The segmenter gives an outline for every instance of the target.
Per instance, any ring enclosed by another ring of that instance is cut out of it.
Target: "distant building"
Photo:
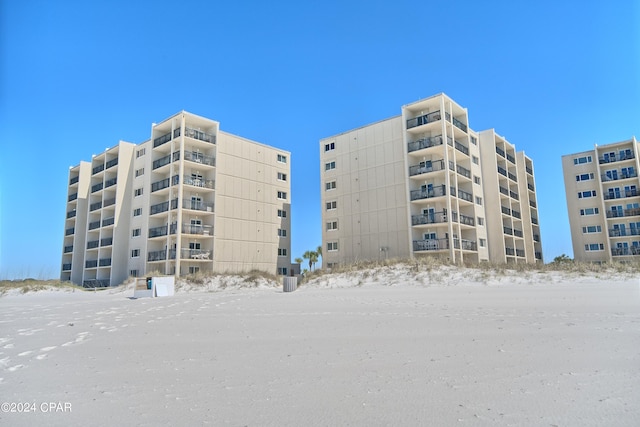
[[[467,110],[442,93],[402,107],[401,115],[320,140],[320,159],[322,209],[323,264],[330,268],[339,264],[365,260],[435,256],[455,262],[475,263],[485,261],[500,263],[543,262],[532,160],[492,130],[478,133],[469,128]]]
[[[288,276],[290,268],[291,226],[290,153],[221,131],[218,122],[185,112],[181,112],[157,124],[152,124],[151,139],[138,145],[121,141],[114,147],[70,169],[62,260],[61,279],[89,287],[117,285],[131,276],[141,276],[156,273],[180,276],[189,274],[213,272],[246,272],[254,269]]]
[[[634,136],[629,140],[595,147],[593,150],[562,156],[564,178],[574,257],[576,261],[601,262],[640,260],[640,178],[638,177],[640,144]]]

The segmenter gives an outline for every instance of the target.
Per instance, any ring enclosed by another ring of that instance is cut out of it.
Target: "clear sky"
[[[122,140],[139,143],[149,138],[151,125],[183,109],[218,121],[224,131],[292,151],[292,257],[321,245],[319,139],[400,114],[402,105],[443,91],[468,110],[473,130],[493,128],[534,160],[544,258],[548,261],[563,253],[573,257],[561,166],[561,156],[640,135],[640,2],[631,0],[587,1],[346,1],[116,1],[6,1],[0,3],[0,278],[59,277],[69,168]]]

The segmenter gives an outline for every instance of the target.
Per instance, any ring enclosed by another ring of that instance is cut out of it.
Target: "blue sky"
[[[223,130],[292,151],[292,250],[294,258],[321,243],[318,139],[399,114],[402,105],[443,91],[467,109],[473,130],[493,128],[534,160],[544,257],[549,261],[561,253],[572,254],[560,156],[593,148],[594,143],[603,144],[640,136],[640,7],[637,1],[457,1],[435,2],[326,0],[321,2],[263,1],[206,2],[122,1],[30,1],[0,1],[0,217],[0,278],[59,277],[69,167],[123,140],[138,143],[149,138],[151,125],[183,109],[219,121]]]

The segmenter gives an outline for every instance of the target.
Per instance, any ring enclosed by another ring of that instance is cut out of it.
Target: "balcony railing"
[[[531,200],[529,202],[530,207],[535,208],[537,208],[537,205],[535,201]]]
[[[514,174],[510,172],[508,172],[508,177],[512,180],[516,182],[517,182],[517,176]]]
[[[178,206],[178,200],[177,198],[170,201],[163,202],[155,205],[150,206],[150,215],[152,215],[168,211],[170,209],[176,209]]]
[[[104,188],[107,188],[116,184],[117,182],[117,178],[113,177],[115,178],[108,179],[110,180],[105,181]]]
[[[211,166],[215,166],[215,157],[206,155],[200,152],[185,151],[184,156],[185,160],[193,162]]]
[[[507,208],[509,207],[501,206],[501,212],[507,215],[511,215],[511,209]]]
[[[69,245],[71,246],[65,246],[63,252],[64,253],[68,253],[73,252],[73,245]]]
[[[513,229],[508,227],[503,227],[503,230],[504,234],[513,235]]]
[[[77,213],[76,209],[74,209],[72,210],[67,212],[66,217],[68,219],[76,217]]]
[[[541,260],[542,260],[542,252],[535,252],[535,258]]]
[[[519,197],[518,193],[511,191],[509,191],[509,193],[510,197],[515,198],[513,199],[519,200]]]
[[[110,266],[111,264],[111,258],[104,258],[99,260],[99,266]]]
[[[215,135],[209,134],[198,130],[192,129],[187,127],[186,129],[185,127],[185,136],[188,137],[202,141],[214,144],[216,143],[216,139]]]
[[[410,192],[410,201],[421,199],[425,199],[444,196],[446,195],[446,185],[442,185],[437,187],[433,187],[432,189],[424,190],[422,189],[418,190],[414,190]]]
[[[71,178],[69,184],[70,185],[72,185],[79,182],[79,176],[74,176],[76,177]]]
[[[113,241],[113,238],[111,237],[107,237],[109,238],[104,238],[100,240],[100,246],[108,246],[112,245]]]
[[[437,239],[415,240],[413,242],[413,251],[432,251],[445,250],[449,249],[449,240],[446,238],[440,238],[442,239]]]
[[[101,182],[97,184],[96,184],[91,187],[91,193],[97,192],[103,188],[103,183]]]
[[[109,217],[111,218],[107,218],[102,221],[102,226],[104,227],[109,226],[114,224],[115,218],[113,217]]]
[[[454,125],[465,132],[467,132],[467,126],[459,120],[454,117],[453,116],[453,121],[452,121]]]
[[[85,262],[85,268],[93,268],[97,267],[98,263],[98,260],[89,260]]]
[[[462,240],[453,238],[454,248],[459,249],[466,250],[477,251],[477,244],[475,241],[471,241],[463,239]]]
[[[152,227],[154,228],[149,228],[148,235],[149,238],[159,237],[168,235],[168,225],[162,225],[164,226]]]
[[[523,232],[522,230],[514,229],[513,230],[513,234],[518,237],[523,237]]]
[[[516,256],[521,257],[525,257],[525,251],[522,249],[516,249]]]
[[[78,193],[74,193],[68,196],[68,202],[70,202],[76,200],[78,196]]]
[[[83,287],[88,288],[94,288],[109,287],[110,285],[110,279],[91,279],[83,281]]]
[[[504,194],[508,196],[509,194],[509,190],[507,188],[500,186],[499,189],[500,193]]]
[[[537,234],[533,234],[533,238],[534,242],[540,242],[540,236]]]
[[[106,163],[106,165],[105,169],[108,169],[118,164],[118,158],[114,158]]]
[[[112,199],[106,199],[103,204],[103,207],[107,207],[115,204],[116,199],[114,198],[110,198]]]
[[[88,228],[90,230],[96,229],[100,227],[100,221],[94,221],[89,223]]]
[[[100,202],[97,202],[90,204],[90,210],[91,212],[99,209],[102,207],[102,201],[98,201]]]
[[[468,178],[472,177],[471,176],[471,171],[465,168],[460,165],[456,165],[456,171],[460,174]]]
[[[511,211],[511,215],[516,218],[521,219],[521,213],[518,211],[512,209]]]
[[[203,260],[211,260],[211,251],[202,249],[190,249],[182,248],[180,251],[180,259]]]
[[[507,170],[503,168],[500,166],[498,166],[497,169],[498,169],[498,173],[499,173],[504,176],[506,177],[507,175]]]
[[[190,176],[184,176],[183,179],[183,184],[188,185],[204,188],[214,189],[215,187],[215,181],[213,180],[204,179],[200,178],[194,178]]]
[[[475,225],[475,219],[472,217],[461,214],[460,214],[459,218],[459,222],[462,224],[473,226]],[[454,222],[456,219],[455,217],[456,213],[457,212],[454,212]]]
[[[412,226],[420,225],[442,223],[447,223],[448,219],[447,213],[443,211],[439,212],[435,212],[421,215],[412,215]]]
[[[152,183],[151,188],[151,192],[153,192],[158,191],[171,186],[176,185],[179,183],[179,177],[178,175],[174,175],[174,176],[170,178],[166,178],[156,182]]]
[[[412,176],[436,171],[440,171],[445,169],[444,160],[440,159],[442,160],[437,160],[433,161],[428,164],[410,166],[409,171],[409,175]]]
[[[608,219],[609,218],[621,217],[632,216],[636,216],[640,215],[640,208],[630,208],[628,209],[624,209],[623,211],[615,210],[607,211],[606,215]]]
[[[439,110],[434,112],[407,120],[406,125],[407,123],[407,129],[410,129],[414,127],[430,123],[436,121],[441,120],[441,115]]]
[[[532,191],[535,191],[534,186],[532,184],[528,183],[527,184],[527,188]]]
[[[531,175],[533,175],[533,171],[532,168],[528,167],[525,167],[527,173]]]
[[[538,218],[535,217],[531,217],[531,220],[532,224],[538,225]]]
[[[98,248],[99,246],[99,240],[95,240],[87,242],[87,249],[91,249]]]
[[[616,228],[608,229],[609,237],[616,237],[635,236],[640,235],[640,229],[637,228],[623,229]]]
[[[170,154],[165,156],[161,158],[154,161],[153,160],[152,166],[152,170],[154,170],[172,162],[172,155]]]
[[[70,271],[72,268],[72,264],[70,263],[66,263],[68,264],[62,264],[62,271]]]
[[[604,156],[599,158],[599,164],[628,160],[636,158],[633,152],[628,152],[630,153],[618,153],[617,155],[611,156],[610,155],[606,157]]]
[[[163,135],[159,137],[154,139],[154,143],[153,147],[155,148],[168,142],[172,139],[171,136],[171,132],[168,133]]]
[[[634,171],[630,173],[627,172],[613,175],[601,174],[601,180],[604,182],[613,181],[623,179],[633,178],[638,177],[638,173]]]
[[[182,208],[186,209],[202,211],[209,212],[214,212],[214,202],[208,202],[200,201],[189,199],[184,199],[182,203]]]
[[[213,226],[209,225],[204,225],[188,224],[184,223],[181,228],[181,232],[185,234],[197,235],[201,235],[208,236],[213,234]]]
[[[514,256],[515,254],[515,250],[514,248],[506,247],[505,250],[506,255],[509,256]]]
[[[71,228],[69,228],[65,230],[65,236],[73,235],[75,232],[75,228],[73,227]]]
[[[175,259],[176,257],[176,251],[174,250],[162,250],[158,251],[152,251],[148,253],[148,262],[159,261],[170,259]]]
[[[411,152],[432,147],[434,146],[443,145],[443,139],[441,135],[435,136],[419,139],[408,143],[408,152]]]
[[[460,199],[465,200],[471,202],[473,202],[473,198],[472,194],[462,190],[458,189],[457,192],[457,197]]]
[[[636,255],[640,255],[640,247],[635,247],[631,246],[633,247],[619,248],[612,248],[611,250],[612,256],[623,256]]]
[[[100,164],[92,169],[92,174],[96,174],[104,170],[104,164]]]
[[[505,151],[498,147],[496,147],[496,153],[503,157],[506,157],[506,155]]]
[[[457,141],[456,140],[454,145],[457,150],[465,154],[465,155],[469,155],[469,151],[468,147],[461,143]]]

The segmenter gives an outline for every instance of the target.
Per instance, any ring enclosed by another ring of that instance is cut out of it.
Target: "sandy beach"
[[[336,425],[371,426],[640,426],[640,279],[634,277],[617,278],[576,276],[572,279],[544,276],[528,278],[509,276],[481,281],[468,279],[464,272],[436,283],[400,275],[336,275],[317,279],[288,294],[276,287],[182,290],[172,297],[135,300],[129,290],[118,289],[99,292],[44,292],[0,297],[0,393],[3,403],[0,424],[9,426],[129,425],[330,426]]]

